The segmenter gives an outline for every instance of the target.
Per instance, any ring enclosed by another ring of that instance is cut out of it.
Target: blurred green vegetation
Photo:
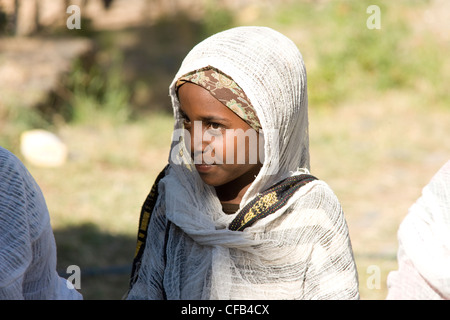
[[[130,86],[124,83],[121,76],[123,66],[121,56],[115,55],[112,59],[109,67],[105,69],[100,68],[97,64],[93,65],[86,69],[80,61],[76,62],[73,69],[67,78],[67,87],[70,94],[69,98],[65,103],[61,110],[66,113],[65,118],[70,122],[76,124],[95,124],[101,122],[106,122],[115,125],[127,122],[131,116],[131,108],[130,104],[131,90]]]
[[[206,8],[205,20],[199,21],[193,21],[185,14],[180,12],[170,17],[162,17],[149,27],[140,27],[115,31],[107,31],[95,32],[87,28],[84,32],[98,43],[99,50],[94,57],[94,61],[86,64],[81,61],[76,61],[72,70],[66,78],[65,87],[69,96],[60,110],[66,120],[75,124],[106,122],[117,124],[135,120],[151,111],[159,111],[163,110],[171,113],[168,97],[167,88],[173,75],[187,52],[197,43],[208,36],[232,26],[234,21],[232,13],[228,10],[223,8],[218,8],[209,3]],[[134,39],[135,46],[130,48],[121,46],[126,42]]]
[[[365,26],[369,14],[365,11],[372,1],[368,0],[354,1],[342,0],[314,4],[309,1],[298,1],[281,4],[263,12],[253,24],[262,24],[283,30],[288,28],[306,34],[305,43],[299,43],[300,50],[307,53],[304,57],[307,65],[309,100],[312,107],[336,107],[344,101],[363,98],[369,94],[380,94],[394,90],[408,91],[418,96],[418,104],[450,105],[450,93],[447,87],[450,75],[441,71],[446,51],[432,36],[416,34],[413,23],[405,11],[424,8],[430,2],[425,0],[408,1],[404,0],[393,2],[384,0],[377,3],[381,11],[381,30],[370,30]],[[162,17],[153,26],[115,31],[94,31],[87,22],[75,36],[88,36],[98,44],[98,50],[89,65],[77,60],[63,84],[66,95],[57,101],[58,105],[51,108],[51,118],[47,115],[50,108],[22,111],[19,104],[2,111],[0,117],[10,119],[20,128],[53,126],[55,113],[70,123],[95,123],[100,120],[117,124],[133,120],[151,110],[170,110],[167,97],[167,86],[182,60],[192,46],[213,33],[239,25],[236,14],[209,0],[203,20],[193,20],[181,12],[169,17]],[[128,38],[135,39],[132,47],[121,47]],[[59,36],[68,34],[67,30],[53,30]],[[8,137],[3,137],[0,142],[7,144]],[[52,34],[46,29],[45,34]]]
[[[262,11],[257,20],[250,23],[272,26],[277,29],[290,29],[306,35],[303,43],[297,43],[304,54],[308,72],[308,93],[311,108],[336,107],[345,101],[361,99],[368,95],[378,95],[394,90],[408,91],[417,96],[417,104],[444,106],[450,105],[450,93],[447,87],[450,75],[442,71],[443,62],[446,58],[446,48],[436,42],[435,38],[426,34],[418,35],[407,11],[415,10],[420,11],[428,5],[429,1],[423,0],[377,1],[381,11],[381,30],[370,30],[365,26],[369,14],[365,11],[372,1],[368,0],[355,1],[342,0],[313,4],[309,1],[287,2]],[[152,110],[170,111],[167,96],[167,86],[182,60],[192,46],[208,36],[222,30],[239,25],[236,14],[209,0],[203,20],[193,20],[181,11],[170,17],[162,17],[152,26],[115,31],[94,31],[87,21],[75,36],[90,36],[98,45],[98,50],[90,63],[77,61],[63,83],[65,97],[52,102],[51,117],[47,114],[50,108],[22,111],[19,104],[1,112],[0,117],[9,119],[22,130],[27,128],[53,126],[55,113],[69,123],[95,123],[100,120],[117,124],[131,121]],[[17,133],[14,127],[8,129],[0,141],[8,146],[9,132]],[[60,36],[69,34],[67,30],[54,30],[53,34]],[[134,39],[132,47],[121,45],[130,39]],[[52,35],[47,29],[43,34]]]
[[[374,2],[369,0],[349,1],[331,1],[321,5],[313,5],[305,1],[292,3],[275,12],[273,16],[281,26],[298,27],[299,32],[306,32],[311,43],[303,44],[308,47],[312,46],[312,55],[315,60],[313,68],[309,68],[308,79],[310,106],[336,106],[343,101],[364,96],[367,92],[372,91],[382,94],[389,90],[401,90],[420,91],[425,102],[448,106],[450,101],[450,93],[447,87],[448,75],[443,75],[441,68],[443,60],[447,60],[445,47],[441,45],[429,34],[416,34],[419,23],[412,20],[409,11],[415,10],[423,12],[430,1],[377,1],[381,15],[381,29],[367,29],[366,24],[369,14],[365,11]],[[426,88],[421,87],[424,82],[431,84]]]

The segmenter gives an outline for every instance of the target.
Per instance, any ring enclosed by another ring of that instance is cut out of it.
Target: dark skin
[[[191,135],[190,151],[200,177],[205,183],[214,187],[221,203],[239,204],[243,196],[257,175],[262,165],[258,160],[256,164],[249,160],[250,147],[247,139],[239,139],[235,136],[226,136],[226,130],[253,130],[250,126],[232,111],[212,96],[206,89],[191,83],[184,83],[178,91],[181,112],[184,118],[184,125]],[[194,141],[194,128],[202,128],[201,136],[210,138],[199,141]],[[237,160],[238,153],[245,150],[245,163],[241,164]],[[234,159],[230,161],[226,160],[227,151],[233,150]],[[223,159],[223,164],[217,161],[210,165],[214,156]],[[202,124],[195,126],[194,122]]]

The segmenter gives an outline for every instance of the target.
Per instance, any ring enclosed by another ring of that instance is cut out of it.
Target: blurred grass
[[[87,70],[84,69],[81,62],[77,61],[71,73],[68,77],[67,85],[71,93],[69,104],[65,109],[69,112],[69,119],[70,123],[96,124],[104,119],[108,122],[119,123],[123,123],[130,119],[131,113],[129,104],[131,95],[131,88],[123,83],[121,76],[121,72],[123,68],[121,57],[116,54],[113,58],[106,73],[101,69],[99,65],[93,65]]]
[[[313,61],[306,61],[308,72],[309,100],[311,106],[336,106],[345,100],[363,97],[369,91],[383,93],[389,90],[419,90],[424,99],[448,107],[450,100],[450,94],[446,84],[449,76],[442,72],[442,66],[447,61],[446,46],[439,43],[436,38],[427,33],[420,34],[420,20],[431,1],[377,1],[381,14],[381,29],[370,30],[365,26],[369,15],[365,10],[374,2],[369,0],[359,1],[332,1],[321,4],[313,5],[307,1],[293,2],[276,10],[267,18],[270,24],[290,29],[294,28],[297,32],[305,34],[303,43],[298,43],[300,49],[304,48],[308,54],[305,58]],[[424,87],[423,83],[430,83],[430,86]]]
[[[360,290],[363,299],[384,299],[387,293],[386,278],[389,271],[396,268],[396,230],[401,220],[431,176],[449,155],[448,131],[450,98],[448,89],[450,64],[447,56],[449,44],[441,41],[416,22],[430,6],[431,1],[378,1],[381,11],[381,30],[369,30],[366,26],[366,9],[373,1],[295,1],[264,7],[252,7],[246,12],[232,12],[209,5],[205,21],[194,21],[182,13],[162,19],[153,26],[116,31],[88,32],[100,47],[90,63],[76,62],[73,69],[63,83],[64,92],[50,109],[25,110],[18,104],[0,112],[0,144],[19,155],[19,136],[22,131],[42,126],[59,134],[70,150],[69,160],[63,167],[51,169],[28,167],[42,188],[48,204],[58,246],[58,268],[63,271],[70,264],[79,264],[82,274],[82,292],[86,299],[120,299],[127,288],[128,272],[110,273],[101,268],[127,266],[132,259],[140,207],[157,175],[167,162],[172,126],[172,118],[167,88],[181,61],[193,45],[210,34],[240,24],[266,25],[275,28],[295,41],[303,55],[308,72],[312,172],[331,185],[341,201],[348,221],[360,277]],[[367,268],[372,265],[379,266],[381,271],[381,289],[369,289]]]

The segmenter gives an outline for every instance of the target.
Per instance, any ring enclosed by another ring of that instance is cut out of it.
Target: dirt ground
[[[396,232],[400,223],[407,213],[409,208],[421,194],[421,190],[444,163],[450,159],[450,142],[447,138],[450,121],[450,112],[430,106],[416,107],[413,102],[414,97],[393,93],[360,103],[344,105],[327,114],[310,111],[310,124],[312,171],[330,184],[341,201],[348,223],[359,274],[361,299],[384,299],[387,293],[386,278],[389,272],[397,268],[396,256],[397,246]],[[379,270],[379,278],[374,278],[374,270]],[[373,284],[374,279],[379,279],[379,286]]]

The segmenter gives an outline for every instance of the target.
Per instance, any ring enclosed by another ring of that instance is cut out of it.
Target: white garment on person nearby
[[[73,288],[72,284],[59,276],[56,271],[56,247],[53,233],[50,223],[50,219],[45,200],[39,187],[31,175],[18,158],[5,149],[0,147],[0,300],[12,300],[31,299],[35,300],[48,299],[81,299],[82,295]]]
[[[257,222],[243,231],[230,231],[227,227],[237,214],[225,215],[213,188],[204,184],[193,166],[183,142],[175,139],[171,148],[170,169],[159,185],[159,197],[150,222],[147,242],[136,282],[127,295],[130,299],[359,299],[357,274],[345,218],[338,200],[327,184],[320,180],[309,183],[294,194],[283,208]],[[238,27],[216,34],[194,47],[184,60],[170,87],[170,91],[176,120],[175,130],[183,128],[175,86],[177,79],[186,73],[208,66],[213,66],[232,78],[244,91],[255,109],[264,133],[264,164],[255,180],[247,191],[240,205],[241,209],[256,195],[284,178],[306,172],[309,167],[309,151],[306,74],[302,56],[293,42],[278,32],[266,27]]]
[[[435,175],[423,189],[421,197],[411,206],[399,229],[398,234],[399,247],[398,252],[398,270],[391,272],[388,277],[388,294],[387,299],[450,299],[450,161],[448,161]]]

